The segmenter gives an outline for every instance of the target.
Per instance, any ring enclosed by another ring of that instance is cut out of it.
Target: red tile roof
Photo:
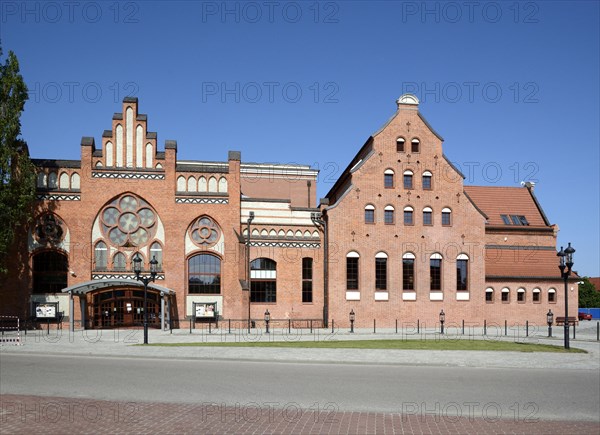
[[[594,286],[597,291],[600,291],[600,277],[591,277],[593,278],[588,278],[588,279]]]
[[[545,220],[532,195],[527,188],[523,187],[470,186],[465,186],[464,190],[478,208],[488,216],[488,225],[505,225],[501,217],[502,214],[509,215],[524,215],[530,226],[540,227],[541,226],[547,227]]]
[[[494,276],[513,277],[539,277],[560,278],[559,261],[555,251],[551,250],[504,249],[486,248],[485,271],[486,277]]]

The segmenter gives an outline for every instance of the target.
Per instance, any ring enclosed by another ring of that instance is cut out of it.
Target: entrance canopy
[[[81,283],[62,289],[63,293],[70,293],[82,295],[94,291],[114,287],[134,287],[143,288],[143,283],[136,280],[130,280],[105,279],[101,280],[94,280]],[[174,295],[175,291],[165,287],[157,285],[149,282],[148,289],[158,292],[162,292],[166,295]]]

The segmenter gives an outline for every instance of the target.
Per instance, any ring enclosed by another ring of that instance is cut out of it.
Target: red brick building
[[[2,313],[27,317],[54,306],[66,321],[73,319],[88,328],[138,325],[143,317],[143,288],[133,273],[133,258],[139,254],[146,274],[154,257],[158,263],[156,281],[149,286],[149,315],[152,323],[213,315],[228,319],[262,319],[267,308],[273,319],[318,319],[347,325],[349,311],[355,311],[357,326],[368,326],[375,318],[381,327],[392,327],[395,321],[435,323],[442,308],[448,322],[526,322],[543,325],[547,311],[564,313],[564,294],[556,254],[556,226],[550,224],[534,194],[532,182],[520,188],[463,186],[464,177],[443,153],[442,140],[419,111],[417,98],[404,94],[393,117],[366,142],[323,200],[315,207],[317,172],[308,166],[243,163],[240,152],[229,151],[227,162],[178,161],[176,141],[166,140],[163,152],[158,149],[157,134],[148,130],[147,116],[138,113],[138,99],[125,98],[122,113],[114,114],[110,131],[105,129],[99,146],[91,136],[81,140],[81,160],[33,160],[39,170],[36,214],[25,238],[15,246],[10,276],[2,287]],[[573,316],[577,309],[577,286],[572,282],[569,297]]]

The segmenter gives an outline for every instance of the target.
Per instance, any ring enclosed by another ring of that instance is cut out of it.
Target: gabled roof
[[[529,188],[523,187],[476,186],[464,186],[464,191],[472,201],[488,218],[487,225],[513,227],[513,225],[506,225],[502,220],[501,215],[523,215],[527,220],[530,227],[545,227],[550,226],[541,208],[535,199]]]

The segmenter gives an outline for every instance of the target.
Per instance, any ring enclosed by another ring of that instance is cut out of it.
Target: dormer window
[[[502,214],[500,215],[502,220],[505,225],[511,225],[528,226],[529,222],[528,221],[524,215],[508,215]]]

